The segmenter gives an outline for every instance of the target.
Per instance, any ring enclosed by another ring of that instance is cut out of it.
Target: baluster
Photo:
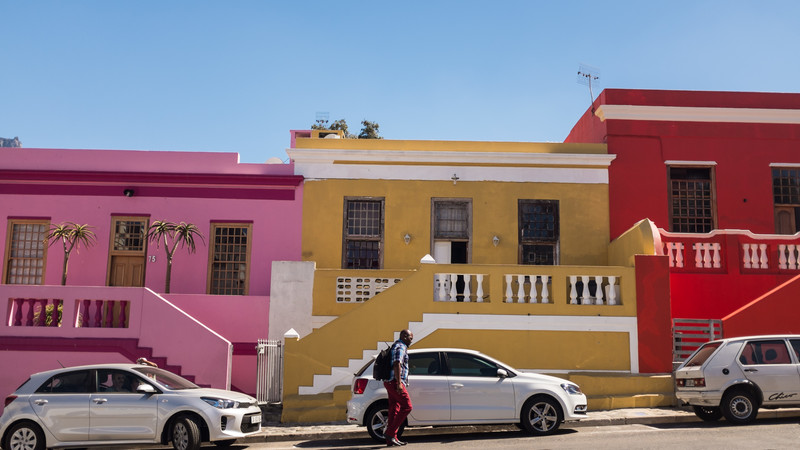
[[[603,294],[603,290],[602,286],[603,278],[602,276],[595,276],[596,289],[595,294],[595,304],[600,305],[604,304]]]
[[[713,243],[712,245],[713,255],[712,260],[714,269],[715,268],[721,268],[721,245],[718,243]]]
[[[695,267],[698,268],[702,268],[702,244],[700,243],[696,243],[692,246],[695,252]]]
[[[96,300],[94,301],[95,305],[95,314],[93,323],[93,327],[98,327],[98,328],[102,327],[103,320],[102,319],[102,312],[103,314],[102,308],[103,304],[102,300]]]
[[[26,318],[25,322],[25,326],[33,326],[33,322],[34,310],[35,299],[26,299],[25,303],[28,309],[27,310]]]
[[[114,313],[114,308],[118,303],[118,301],[110,300],[104,301],[105,307],[105,328],[113,328],[114,326],[113,322],[114,316],[113,311]],[[370,298],[375,294],[371,293]]]
[[[609,276],[608,278],[609,282],[608,286],[609,288],[607,305],[616,305],[617,303],[616,297],[617,298],[615,282],[616,282],[616,276]]]
[[[789,256],[788,267],[791,270],[795,270],[797,269],[796,264],[797,260],[795,254],[796,245],[791,244],[793,245],[788,245],[789,252]]]
[[[517,297],[517,303],[525,303],[525,294],[524,287],[525,275],[517,275],[518,288]]]
[[[464,283],[465,283],[463,295],[463,301],[466,302],[470,302],[471,300],[471,294],[470,283],[471,275],[469,274],[464,274]]]
[[[676,267],[681,268],[685,267],[684,266],[684,254],[683,256],[684,244],[679,242],[675,243],[676,249]]]
[[[750,261],[749,250],[750,244],[744,243],[743,246],[743,260],[744,268],[750,268]]]
[[[48,301],[47,299],[38,299],[39,307],[39,314],[37,322],[34,326],[46,326],[46,309]]]
[[[767,245],[765,244],[759,244],[760,256],[760,268],[763,269],[768,269],[768,257],[766,249],[767,249]]]
[[[446,284],[446,278],[441,273],[436,275],[438,282],[437,301],[445,301],[447,295]]]
[[[513,302],[512,275],[506,273],[505,277],[506,285],[505,298],[505,302],[509,303]]]
[[[673,255],[674,245],[674,243],[669,242],[665,242],[667,243],[664,243],[665,249],[665,253],[667,254],[669,262],[669,267],[675,267],[675,259]]]
[[[22,306],[25,299],[18,298],[14,298],[13,301],[14,308],[13,321],[13,326],[22,326]]]
[[[127,318],[128,320],[127,314],[128,314],[127,310],[129,301],[120,301],[120,310],[119,317],[118,328],[127,328]]]
[[[710,268],[712,267],[711,262],[711,244],[709,243],[704,243],[703,245],[702,243],[703,263],[703,267],[706,268]]]
[[[82,305],[83,305],[82,310],[82,327],[92,327],[90,311],[91,305],[91,301],[87,299],[81,301]]]
[[[758,244],[751,244],[751,266],[754,270],[759,268],[759,265]]]
[[[449,300],[452,302],[456,302],[457,300],[457,287],[456,289],[457,274],[449,274],[450,288],[450,296]]]
[[[785,253],[786,251],[786,245],[784,244],[779,244],[778,246],[779,268],[784,270],[787,269],[787,258]]]
[[[581,304],[592,304],[591,296],[589,290],[589,284],[590,276],[581,276],[581,279],[583,287],[582,297],[581,300]]]
[[[484,275],[482,274],[476,274],[476,281],[477,285],[476,296],[476,302],[483,302],[483,279]]]
[[[531,285],[529,303],[537,303],[538,301],[538,297],[536,284],[538,276],[534,275],[530,276],[530,287]]]
[[[570,304],[577,304],[577,291],[576,286],[577,280],[577,276],[570,276],[569,279],[571,285],[570,296]]]
[[[542,300],[541,302],[545,304],[550,302],[549,301],[549,291],[548,287],[549,279],[550,277],[546,275],[542,275],[541,277],[542,283],[542,289],[541,294]]]

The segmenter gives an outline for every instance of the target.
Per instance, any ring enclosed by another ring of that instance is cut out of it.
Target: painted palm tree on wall
[[[158,247],[163,242],[166,253],[167,261],[167,265],[165,281],[165,293],[170,293],[171,272],[174,254],[179,244],[183,248],[187,248],[190,253],[194,253],[196,249],[195,242],[195,237],[199,237],[204,242],[203,236],[196,225],[189,223],[182,222],[178,223],[158,220],[152,223],[148,229],[147,235],[149,242],[155,242]]]
[[[49,242],[49,246],[55,245],[58,241],[63,244],[64,252],[63,267],[61,285],[66,285],[68,270],[68,262],[73,249],[77,252],[81,243],[88,248],[96,243],[96,237],[90,226],[87,224],[80,225],[73,222],[65,222],[58,224],[52,225],[45,237],[45,243]]]

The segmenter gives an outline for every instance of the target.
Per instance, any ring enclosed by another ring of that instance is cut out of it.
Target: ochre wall
[[[307,180],[304,185],[302,260],[317,262],[317,268],[341,268],[344,197],[381,197],[385,198],[384,269],[394,270],[414,268],[425,254],[432,254],[431,231],[432,198],[472,199],[472,233],[471,252],[473,264],[516,264],[518,260],[518,199],[559,200],[560,228],[560,265],[603,265],[607,264],[608,226],[608,186],[601,184],[473,182],[403,181],[379,180]],[[413,237],[407,246],[402,239],[407,232]],[[496,234],[501,240],[496,248],[491,240]]]

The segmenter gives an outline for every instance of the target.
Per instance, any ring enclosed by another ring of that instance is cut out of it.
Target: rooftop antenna
[[[329,112],[316,112],[316,117],[315,122],[318,127],[323,128],[327,128],[327,125],[329,121]]]
[[[595,113],[593,89],[592,88],[593,83],[597,84],[596,83],[600,76],[600,72],[599,69],[584,64],[580,64],[579,69],[577,73],[577,83],[585,85],[589,86],[591,110],[593,115]]]

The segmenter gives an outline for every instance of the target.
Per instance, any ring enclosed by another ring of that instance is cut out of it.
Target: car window
[[[443,369],[440,363],[439,354],[438,352],[426,352],[424,353],[417,353],[409,354],[409,375],[444,375]]]
[[[92,371],[86,370],[74,371],[60,373],[55,375],[46,381],[37,391],[37,393],[88,393],[92,387],[90,375]]]
[[[762,341],[750,341],[746,343],[740,355],[739,360],[742,364],[747,365],[782,364],[790,364],[791,360],[784,340],[764,340]]]
[[[458,353],[448,352],[447,360],[451,375],[458,376],[487,377],[497,377],[497,370],[499,367],[494,363],[474,355]]]
[[[172,390],[195,389],[200,387],[188,380],[177,375],[162,369],[145,366],[134,368],[133,370],[142,374],[159,386]]]
[[[119,370],[98,370],[98,392],[132,393],[135,393],[140,381],[136,376],[127,372]]]
[[[793,350],[798,361],[800,361],[800,339],[791,339],[790,342]]]
[[[712,343],[708,343],[701,346],[699,350],[690,357],[691,358],[685,362],[685,367],[701,366],[714,352],[721,344],[720,342],[716,342]]]

